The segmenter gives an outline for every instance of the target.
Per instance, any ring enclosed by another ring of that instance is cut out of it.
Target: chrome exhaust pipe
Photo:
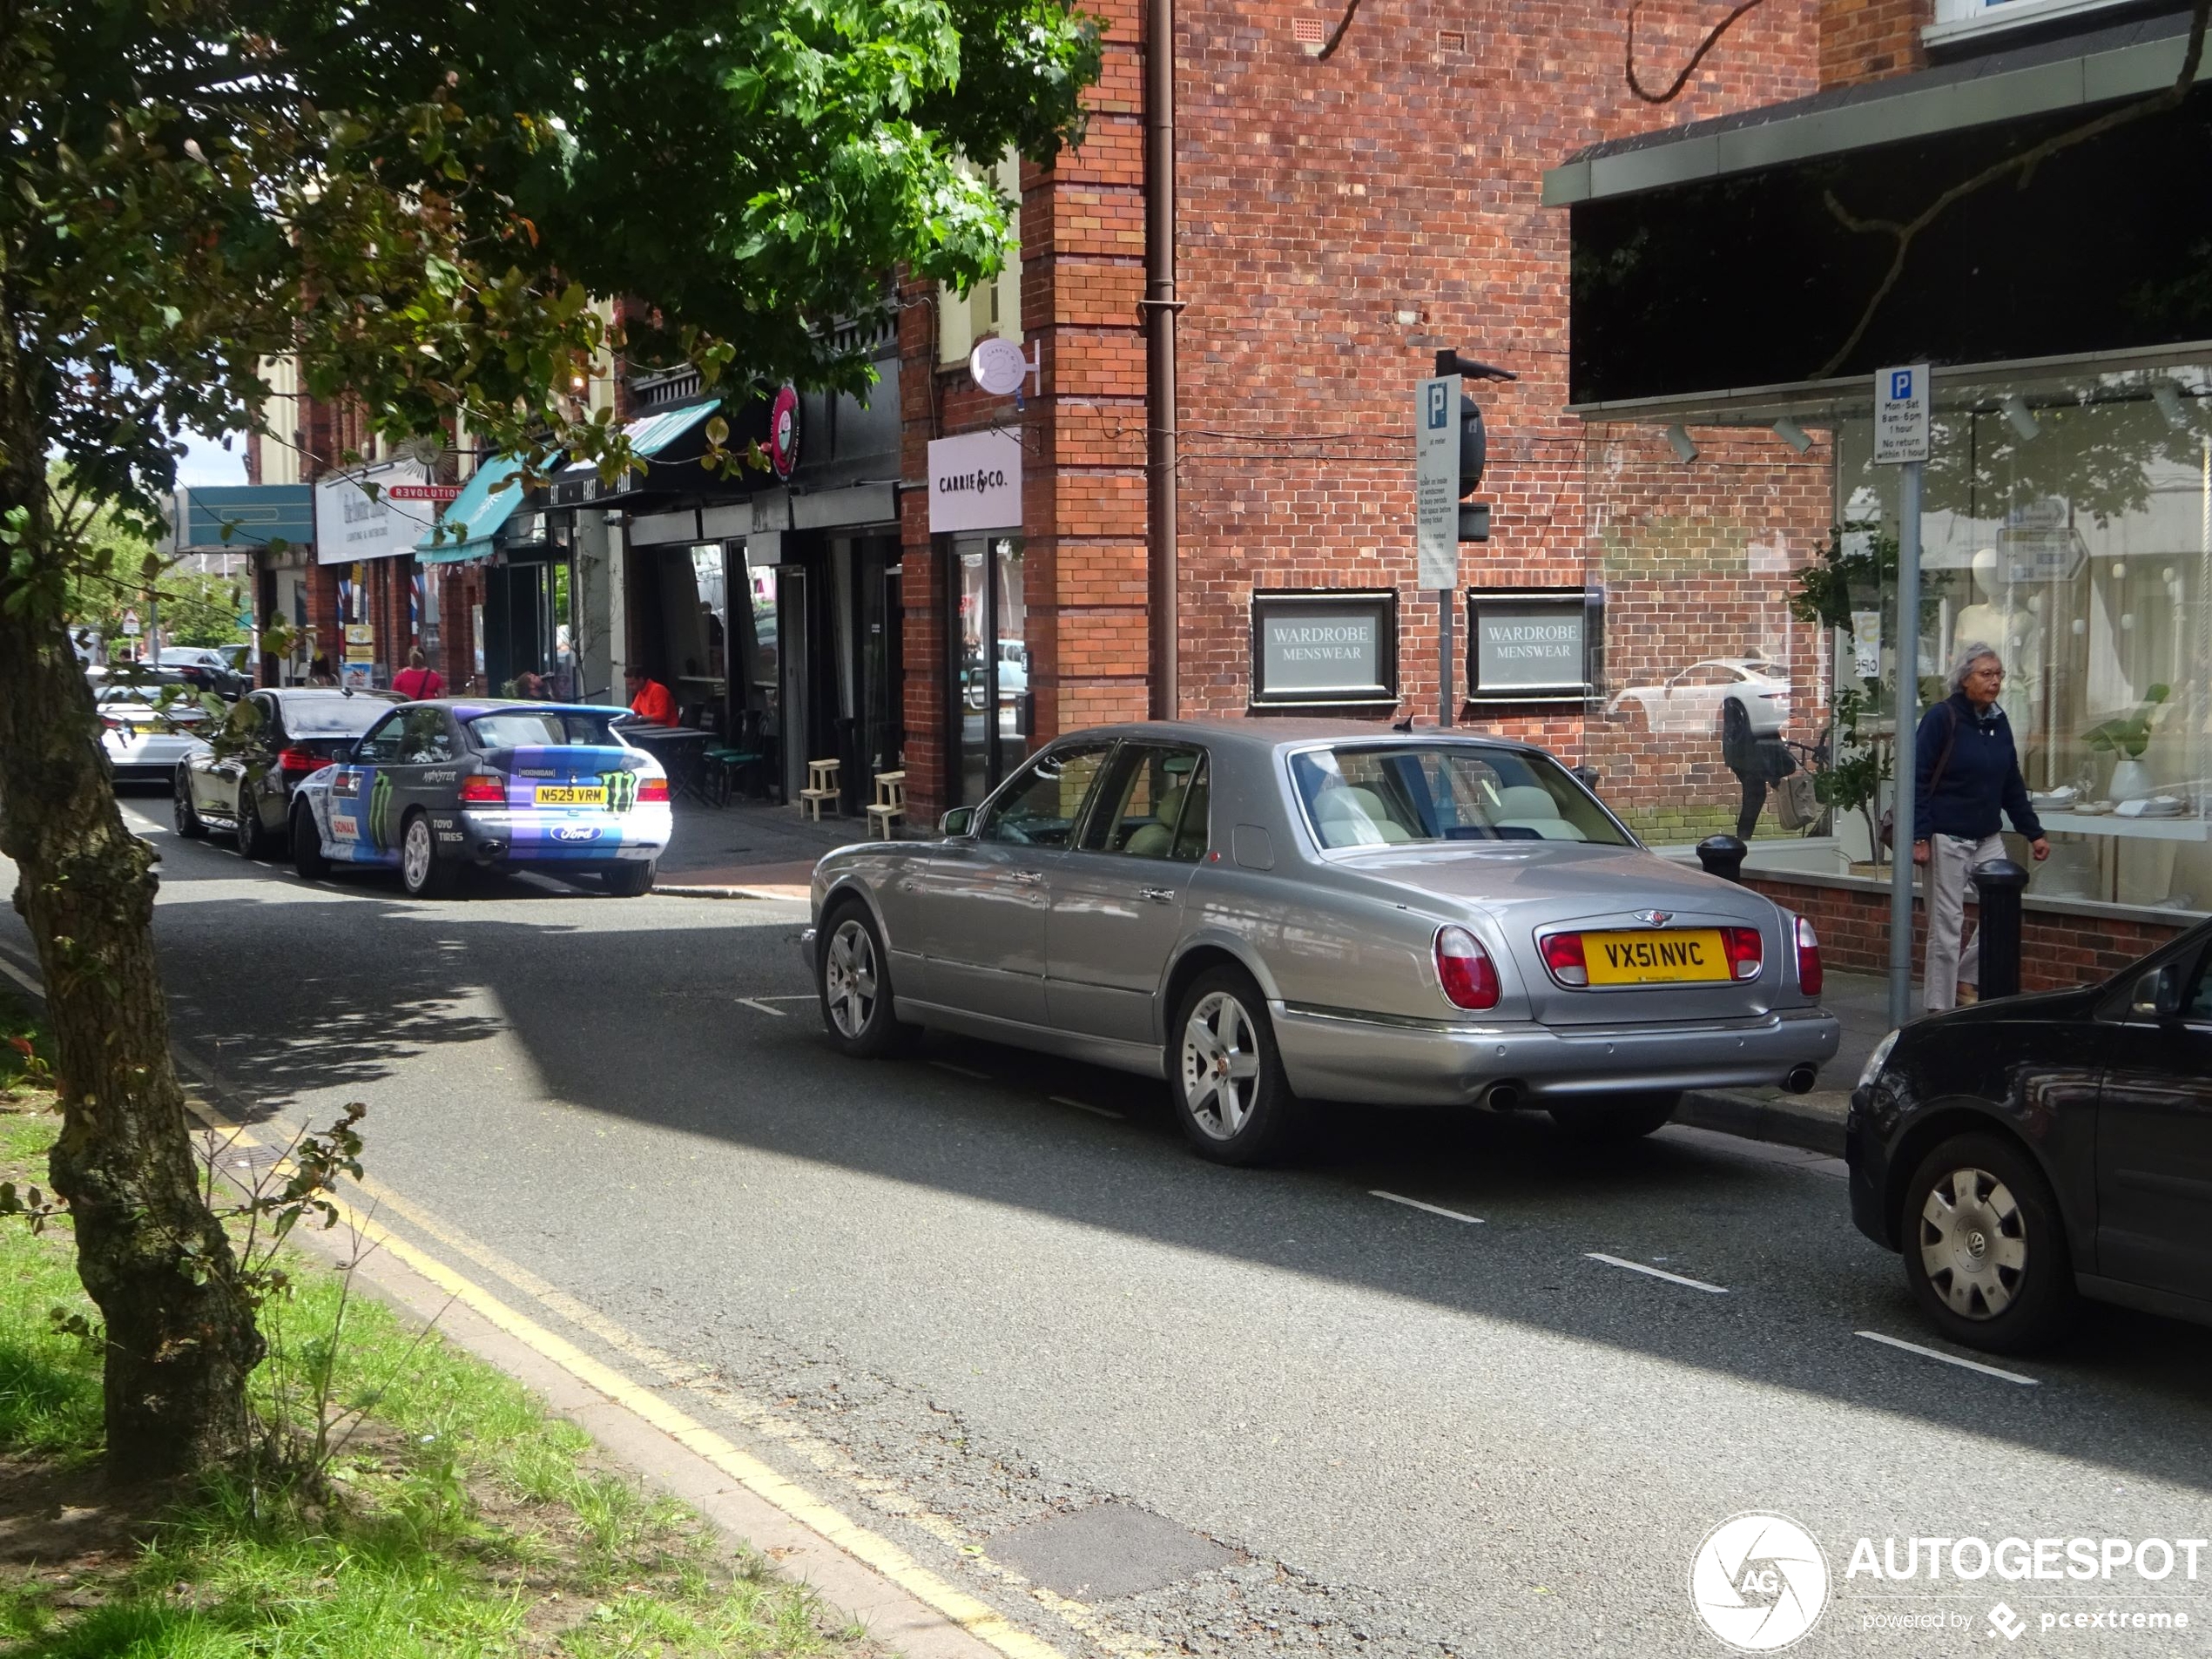
[[[1811,1091],[1817,1079],[1817,1069],[1811,1063],[1802,1063],[1791,1069],[1784,1082],[1785,1089],[1791,1094],[1802,1095]]]
[[[1501,1082],[1490,1085],[1481,1096],[1481,1103],[1487,1110],[1507,1113],[1519,1109],[1522,1103],[1522,1089],[1521,1085],[1513,1082]]]

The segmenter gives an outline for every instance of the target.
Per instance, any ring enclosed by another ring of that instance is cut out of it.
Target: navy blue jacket
[[[1979,840],[1999,833],[2000,806],[2019,833],[2033,840],[2042,837],[2042,827],[2030,805],[2009,724],[2000,706],[1993,705],[1986,716],[1980,716],[1962,691],[1932,706],[1920,720],[1915,746],[1917,783],[1913,835],[1919,840],[1938,834]],[[1952,752],[1939,780],[1932,777],[1947,745]]]

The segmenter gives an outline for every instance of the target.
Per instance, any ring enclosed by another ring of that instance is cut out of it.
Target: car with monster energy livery
[[[295,867],[303,879],[320,880],[334,862],[396,867],[411,896],[437,896],[449,891],[463,868],[532,869],[563,875],[595,875],[616,895],[634,896],[648,892],[672,828],[667,775],[658,761],[620,736],[617,708],[530,701],[448,698],[400,705],[334,761],[301,781],[292,802],[291,843]]]

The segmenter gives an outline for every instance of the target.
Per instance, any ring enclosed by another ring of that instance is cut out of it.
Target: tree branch
[[[1743,0],[1728,16],[1710,30],[1671,84],[1662,92],[1653,93],[1640,82],[1635,67],[1635,24],[1642,1],[1638,0],[1630,7],[1624,57],[1626,77],[1630,91],[1639,99],[1656,105],[1671,102],[1680,95],[1702,63],[1735,24],[1764,3],[1765,0]]]
[[[1316,56],[1317,61],[1326,61],[1338,49],[1361,4],[1361,0],[1349,0],[1345,12],[1321,50]]]
[[[1958,202],[2006,178],[2017,175],[2019,188],[2027,189],[2037,168],[2054,157],[2140,119],[2179,107],[2195,84],[2202,64],[2212,0],[2195,0],[2183,62],[2173,84],[2135,103],[2109,111],[1993,164],[1943,192],[1911,220],[1858,218],[1844,206],[1831,191],[1823,194],[1830,213],[1852,233],[1886,234],[1895,239],[1891,263],[1848,336],[1812,379],[1833,377],[1860,344],[1883,303],[1900,280],[1912,246],[1920,234]]]

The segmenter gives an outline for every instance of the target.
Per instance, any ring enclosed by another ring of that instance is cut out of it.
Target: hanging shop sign
[[[802,438],[800,397],[793,384],[787,383],[779,388],[772,406],[768,448],[774,474],[780,480],[790,480],[799,464]]]
[[[1251,597],[1251,673],[1250,701],[1254,708],[1397,705],[1397,593],[1393,590],[1259,590]]]
[[[1602,637],[1602,598],[1597,590],[1575,588],[1467,590],[1468,696],[1475,701],[1542,702],[1578,701],[1594,695]]]
[[[395,461],[336,475],[315,483],[314,496],[316,560],[325,565],[411,554],[435,522],[436,509],[430,502],[393,496],[394,486],[426,486],[428,482],[426,468],[417,461]]]
[[[995,428],[931,442],[928,446],[929,528],[931,534],[1017,529],[1022,526],[1022,446],[1019,431]]]

